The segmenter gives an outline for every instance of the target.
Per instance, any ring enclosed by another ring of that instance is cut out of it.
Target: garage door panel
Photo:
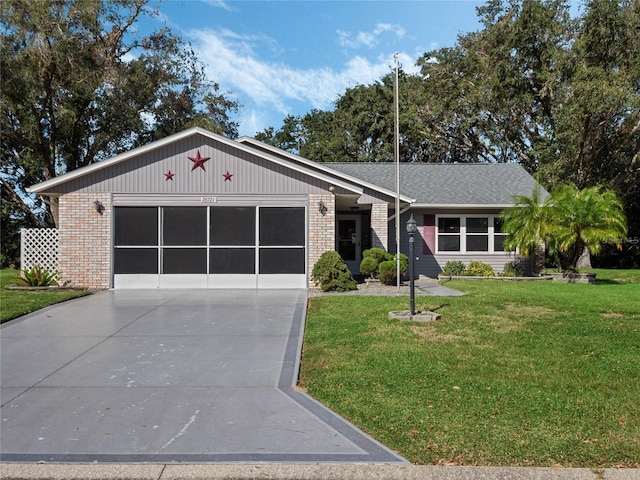
[[[207,252],[206,248],[196,249],[162,248],[163,263],[162,274],[207,274]]]
[[[260,274],[305,274],[305,250],[302,248],[280,248],[268,249],[262,248],[260,251]]]
[[[114,226],[114,241],[115,245],[125,245],[129,246],[148,245],[158,245],[158,211],[157,207],[116,207],[116,212]]]
[[[212,274],[255,274],[255,248],[210,248],[209,273]]]
[[[135,274],[116,274],[114,277],[114,288],[119,289],[142,289],[159,288],[159,275]]]
[[[158,274],[158,253],[157,249],[116,248],[114,251],[114,274]]]
[[[259,226],[260,246],[298,246],[305,245],[305,209],[301,207],[265,207],[260,209],[259,213],[260,217]]]
[[[198,246],[207,244],[207,207],[162,207],[163,217],[162,238],[164,246]]]
[[[208,282],[207,275],[197,274],[180,274],[178,275],[164,274],[159,276],[158,283],[158,288],[173,288],[180,289],[184,288],[203,289],[208,288]]]
[[[250,246],[255,245],[255,226],[256,207],[210,207],[210,245],[227,246]]]
[[[225,274],[221,275],[208,275],[208,288],[225,289],[255,289],[258,285],[257,279],[259,275],[251,274]]]

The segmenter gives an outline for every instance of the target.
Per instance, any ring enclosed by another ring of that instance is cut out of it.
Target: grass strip
[[[90,292],[83,290],[64,290],[52,291],[42,290],[34,291],[8,290],[4,288],[6,285],[17,284],[15,277],[19,274],[19,270],[7,269],[0,270],[0,324],[7,321],[43,308],[50,305],[86,295]]]

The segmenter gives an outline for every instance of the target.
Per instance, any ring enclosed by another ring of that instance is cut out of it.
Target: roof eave
[[[293,161],[301,163],[315,169],[320,170],[330,175],[334,175],[342,178],[347,181],[361,185],[362,187],[369,188],[378,192],[392,197],[396,197],[397,193],[386,189],[374,184],[365,181],[359,178],[343,173],[317,162],[312,161],[298,155],[285,151],[273,146],[246,136],[236,139],[237,143],[259,145],[264,148],[273,152],[277,155],[285,156]],[[400,195],[401,202],[412,203],[416,201],[415,199],[404,195]]]

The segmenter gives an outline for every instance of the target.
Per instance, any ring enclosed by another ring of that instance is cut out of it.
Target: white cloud
[[[398,40],[405,36],[406,32],[401,26],[383,23],[375,25],[377,26],[370,32],[358,32],[355,34],[341,30],[337,30],[338,40],[338,44],[344,48],[353,49],[363,46],[372,48],[379,44],[379,37],[385,33],[389,32],[395,35]]]
[[[257,44],[274,43],[271,39],[258,36],[243,36],[228,30],[198,30],[189,33],[194,39],[193,45],[197,49],[199,58],[207,65],[207,74],[210,79],[220,84],[223,90],[229,90],[249,112],[240,119],[242,133],[261,130],[270,125],[267,121],[275,112],[282,118],[293,111],[293,104],[309,105],[308,109],[331,109],[335,100],[348,88],[360,84],[371,84],[392,70],[394,62],[392,53],[381,55],[372,60],[356,55],[338,67],[322,66],[302,69],[280,62],[262,60],[257,53]],[[407,54],[399,54],[399,60],[406,72],[415,72],[414,59]]]
[[[217,8],[221,8],[228,11],[232,11],[233,10],[228,3],[223,0],[202,0],[202,1],[210,6]]]

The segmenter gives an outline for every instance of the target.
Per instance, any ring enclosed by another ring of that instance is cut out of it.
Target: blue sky
[[[459,34],[480,29],[475,8],[485,2],[472,0],[368,1],[308,1],[168,0],[160,4],[160,15],[140,29],[167,25],[191,44],[206,67],[207,76],[243,106],[236,119],[240,124],[240,135],[253,135],[269,126],[278,128],[287,114],[302,115],[314,108],[328,110],[347,87],[375,82],[392,69],[394,52],[398,52],[400,62],[406,71],[416,71],[415,62],[425,51],[454,45]]]

